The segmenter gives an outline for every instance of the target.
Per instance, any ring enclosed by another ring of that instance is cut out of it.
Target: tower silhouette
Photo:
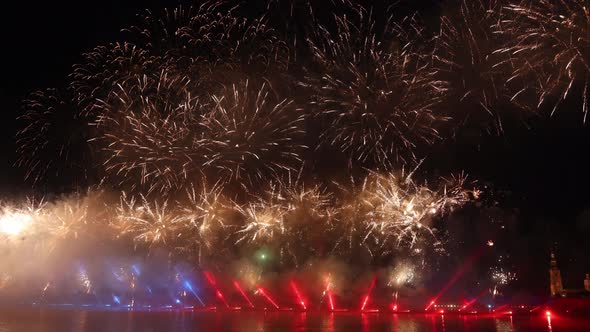
[[[555,297],[556,296],[562,296],[564,292],[561,275],[559,270],[554,252],[552,249],[551,253],[550,268],[549,272],[550,278],[550,284],[551,296]]]

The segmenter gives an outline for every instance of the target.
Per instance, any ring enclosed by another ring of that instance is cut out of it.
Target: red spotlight
[[[547,316],[551,316],[551,311],[547,310],[546,312],[545,310],[545,315]]]

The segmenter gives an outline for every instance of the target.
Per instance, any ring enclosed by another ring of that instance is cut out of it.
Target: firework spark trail
[[[417,53],[416,41],[405,39],[413,33],[404,33],[390,16],[384,28],[378,30],[373,13],[360,6],[352,5],[352,15],[334,15],[335,32],[320,25],[307,40],[312,51],[314,66],[308,72],[302,85],[310,90],[315,116],[325,124],[326,132],[320,136],[320,145],[336,147],[350,154],[351,159],[363,162],[370,161],[378,163],[408,163],[416,160],[416,148],[420,145],[432,145],[439,137],[437,127],[447,119],[436,114],[433,107],[441,101],[441,93],[445,88],[434,79],[434,72],[425,61],[421,60]],[[422,31],[413,31],[420,37]],[[412,23],[403,25],[420,26]]]
[[[518,279],[517,274],[511,270],[504,261],[505,257],[500,255],[497,260],[495,265],[490,268],[490,280],[493,286],[490,291],[492,298],[496,298],[500,294],[501,288]]]
[[[590,8],[586,0],[541,0],[528,2],[514,2],[504,7],[503,16],[499,30],[503,34],[507,36],[508,44],[497,52],[510,54],[518,61],[510,80],[523,79],[536,82],[538,93],[538,106],[548,103],[554,103],[552,115],[573,90],[578,88],[583,91],[581,103],[585,122],[588,111],[588,100],[590,76],[590,53],[588,52],[590,24]]]
[[[94,216],[89,215],[88,210],[88,204],[82,197],[77,198],[65,201],[58,204],[43,218],[44,222],[43,226],[50,236],[46,240],[49,244],[50,251],[54,249],[68,240],[74,239],[83,238],[92,231],[92,225],[94,221]]]

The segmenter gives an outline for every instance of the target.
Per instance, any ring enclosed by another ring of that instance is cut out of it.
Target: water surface
[[[445,315],[401,314],[375,314],[341,313],[328,314],[314,313],[278,312],[274,313],[250,312],[144,312],[44,309],[27,309],[11,310],[1,309],[0,314],[0,332],[143,332],[178,331],[231,332],[235,331],[246,332],[283,332],[298,331],[331,332],[335,331],[350,332],[380,331],[429,332],[437,331],[448,332],[486,331],[493,332],[522,331],[543,331],[548,332],[571,331],[590,331],[590,319],[553,316],[549,318],[541,316],[487,317]]]

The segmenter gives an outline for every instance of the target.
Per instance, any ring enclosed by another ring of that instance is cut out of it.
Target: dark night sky
[[[575,251],[587,251],[590,240],[590,125],[583,125],[581,111],[568,106],[561,113],[549,120],[541,120],[530,130],[523,129],[503,137],[492,137],[479,146],[457,146],[445,156],[452,169],[462,169],[480,181],[493,183],[495,188],[511,192],[502,204],[519,208],[521,212],[519,234],[525,242],[532,238],[541,240],[531,244],[536,260],[543,264],[547,256],[546,248],[553,240],[558,241],[562,257],[573,257]],[[28,93],[36,89],[63,85],[72,64],[79,60],[79,54],[97,45],[117,40],[120,28],[132,22],[134,15],[144,8],[156,9],[177,4],[177,1],[133,0],[103,0],[94,2],[88,1],[13,1],[11,5],[3,4],[0,21],[1,40],[3,60],[0,75],[0,155],[0,193],[8,194],[26,188],[20,172],[11,166],[14,160],[16,122],[15,117],[21,112],[20,101]],[[575,270],[576,275],[571,277],[572,282],[580,282],[579,272],[590,271],[590,258],[577,254],[577,259],[564,268]],[[425,5],[426,16],[437,16],[437,6]]]

